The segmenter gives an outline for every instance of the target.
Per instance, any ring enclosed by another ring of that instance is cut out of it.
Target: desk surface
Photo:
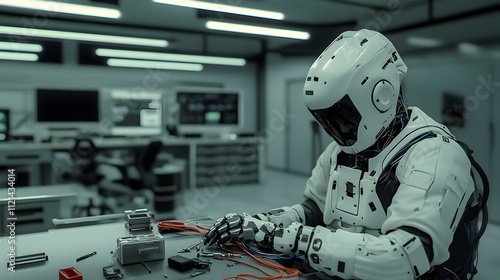
[[[66,198],[73,197],[77,195],[73,189],[79,187],[79,185],[75,183],[76,184],[53,185],[41,186],[23,187],[19,187],[15,189],[15,200],[21,203],[26,202],[34,201],[39,202],[55,200],[61,200]],[[3,188],[0,194],[0,205],[7,205],[10,198],[7,190]]]
[[[113,256],[110,252],[115,250],[117,237],[129,236],[124,222],[108,224],[50,230],[47,232],[21,235],[15,236],[16,256],[38,253],[47,253],[48,261],[42,264],[26,267],[16,267],[15,272],[8,271],[6,267],[8,249],[7,237],[0,238],[0,279],[58,279],[59,269],[74,267],[83,275],[83,279],[105,279],[102,272],[103,266],[118,265],[124,275],[124,279],[165,279],[164,275],[167,275],[169,280],[180,279],[190,279],[190,274],[199,269],[195,269],[182,273],[168,267],[167,259],[175,255],[180,255],[190,258],[196,258],[196,250],[188,253],[176,253],[182,249],[201,240],[200,235],[193,233],[172,233],[164,234],[166,250],[164,260],[148,262],[147,264],[151,270],[151,274],[140,264],[133,264],[121,266],[117,261],[113,261]],[[232,265],[232,261],[203,258],[212,262],[212,267],[208,273],[193,279],[222,279],[226,277],[234,276],[240,273],[263,274],[255,269],[242,264]],[[275,276],[278,272],[259,265],[248,256],[243,256],[240,260],[256,265]],[[97,251],[98,254],[76,263],[76,258]],[[313,278],[307,277],[307,279],[320,279],[315,277]],[[295,279],[304,279],[297,276]]]
[[[255,137],[250,137],[238,138],[234,140],[229,140],[218,138],[187,138],[163,137],[161,139],[165,146],[178,146],[201,145],[233,144],[257,143],[261,140]],[[4,142],[0,143],[0,151],[27,150],[33,151],[40,150],[68,150],[73,148],[74,144],[74,140],[62,140],[60,141],[37,143],[39,142]],[[122,147],[124,148],[138,146],[145,146],[154,138],[95,138],[93,140],[98,148],[118,148]]]

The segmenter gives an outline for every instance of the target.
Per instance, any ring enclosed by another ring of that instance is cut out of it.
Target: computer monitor
[[[53,127],[76,128],[90,124],[95,125],[99,120],[99,90],[84,90],[62,89],[36,89],[36,122],[50,128]]]
[[[179,117],[178,121],[179,125],[178,129],[180,134],[217,134],[229,132],[243,125],[243,111],[241,91],[234,89],[212,88],[182,88],[176,90],[176,96],[179,107]]]
[[[0,142],[7,141],[9,140],[10,120],[9,122],[9,109],[0,109]]]
[[[112,90],[110,94],[111,100],[110,106],[112,123],[111,134],[116,135],[125,136],[158,135],[162,133],[162,98],[163,96],[161,92],[135,92],[128,90]]]

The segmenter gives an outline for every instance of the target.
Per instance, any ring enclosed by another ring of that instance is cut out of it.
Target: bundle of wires
[[[253,274],[247,273],[243,273],[233,276],[222,279],[223,280],[235,279],[236,280],[248,280],[248,278],[262,279],[269,280],[283,278],[289,278],[296,277],[301,275],[300,271],[296,269],[282,266],[274,263],[263,260],[252,254],[249,250],[244,244],[240,243],[234,243],[244,252],[236,252],[228,250],[223,248],[223,250],[233,253],[247,255],[260,264],[278,271],[280,275],[275,275],[271,274],[256,266],[245,262],[224,257],[220,258],[243,264],[256,269],[263,273],[266,276],[260,276]],[[273,257],[279,257],[281,256],[275,255]]]
[[[222,279],[225,280],[231,279],[240,280],[248,280],[248,278],[260,279],[264,279],[268,280],[282,278],[290,278],[302,275],[299,270],[282,266],[274,263],[263,260],[253,254],[247,246],[242,243],[234,243],[240,248],[242,252],[236,252],[220,247],[224,250],[234,254],[247,255],[260,264],[278,271],[280,275],[273,275],[254,265],[238,260],[232,259],[228,257],[221,257],[219,258],[243,264],[256,269],[263,273],[266,276],[261,276],[248,273],[244,273]],[[203,235],[206,233],[199,230],[208,230],[210,229],[201,225],[196,223],[197,228],[187,226],[187,224],[183,222],[173,221],[161,221],[157,223],[157,227],[161,230],[195,232]],[[261,257],[278,258],[288,258],[278,255],[260,253]],[[305,258],[303,256],[299,256],[299,258]]]
[[[157,223],[157,225],[158,229],[162,231],[173,231],[171,232],[178,231],[185,231],[198,233],[203,235],[206,234],[198,229],[198,228],[209,231],[209,228],[200,225],[200,224],[196,223],[197,228],[187,226],[187,224],[183,222],[171,221],[161,221]]]

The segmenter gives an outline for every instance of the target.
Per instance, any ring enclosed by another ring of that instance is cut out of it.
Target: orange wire
[[[181,231],[195,232],[204,235],[205,233],[200,231],[199,229],[192,227],[188,227],[186,223],[182,222],[170,221],[161,221],[157,223],[157,227],[160,229],[178,230]],[[201,226],[197,224],[197,226],[203,229],[207,229],[206,228]]]
[[[235,279],[248,280],[241,276],[248,277],[253,277],[251,278],[270,280],[280,278],[289,278],[302,275],[300,271],[296,269],[284,267],[267,261],[262,260],[253,255],[242,247],[241,245],[237,244],[238,247],[245,252],[245,254],[251,257],[256,261],[261,264],[266,266],[280,271],[280,275],[272,275],[253,265],[244,262],[222,257],[221,258],[244,264],[251,267],[255,268],[269,276],[261,276],[250,274],[239,274],[235,276],[228,277],[221,280]],[[289,271],[294,273],[284,275],[284,271]],[[231,251],[226,249],[226,251],[231,252]]]
[[[268,276],[261,276],[250,274],[244,273],[222,279],[225,280],[231,279],[242,280],[249,280],[243,277],[249,277],[259,279],[267,280],[271,280],[279,278],[289,278],[302,275],[300,271],[296,269],[284,267],[258,258],[246,250],[240,245],[236,243],[236,244],[244,253],[232,251],[227,249],[223,248],[222,249],[228,252],[236,254],[242,254],[249,255],[253,259],[259,263],[270,268],[280,271],[280,275],[273,275],[266,272],[258,267],[245,262],[239,261],[224,257],[220,258],[240,263],[241,263],[256,269]],[[172,221],[161,221],[156,224],[159,229],[166,229],[183,231],[194,232],[205,235],[205,233],[196,228],[192,227],[188,227],[186,223],[182,222]],[[198,227],[205,230],[209,230],[209,229],[200,225],[196,223]],[[284,271],[293,272],[290,274],[284,275]]]

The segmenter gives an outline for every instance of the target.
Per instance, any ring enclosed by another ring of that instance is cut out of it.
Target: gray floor
[[[217,218],[231,212],[253,214],[269,210],[273,208],[298,203],[302,201],[302,194],[306,183],[307,177],[303,176],[298,176],[276,171],[267,170],[264,174],[264,179],[262,184],[227,186],[201,188],[194,191],[184,191],[178,201],[178,206],[176,210],[176,216],[182,220],[208,215]],[[474,279],[477,280],[489,280],[498,279],[500,274],[500,225],[490,223],[481,241],[478,262],[478,268],[479,272]]]

